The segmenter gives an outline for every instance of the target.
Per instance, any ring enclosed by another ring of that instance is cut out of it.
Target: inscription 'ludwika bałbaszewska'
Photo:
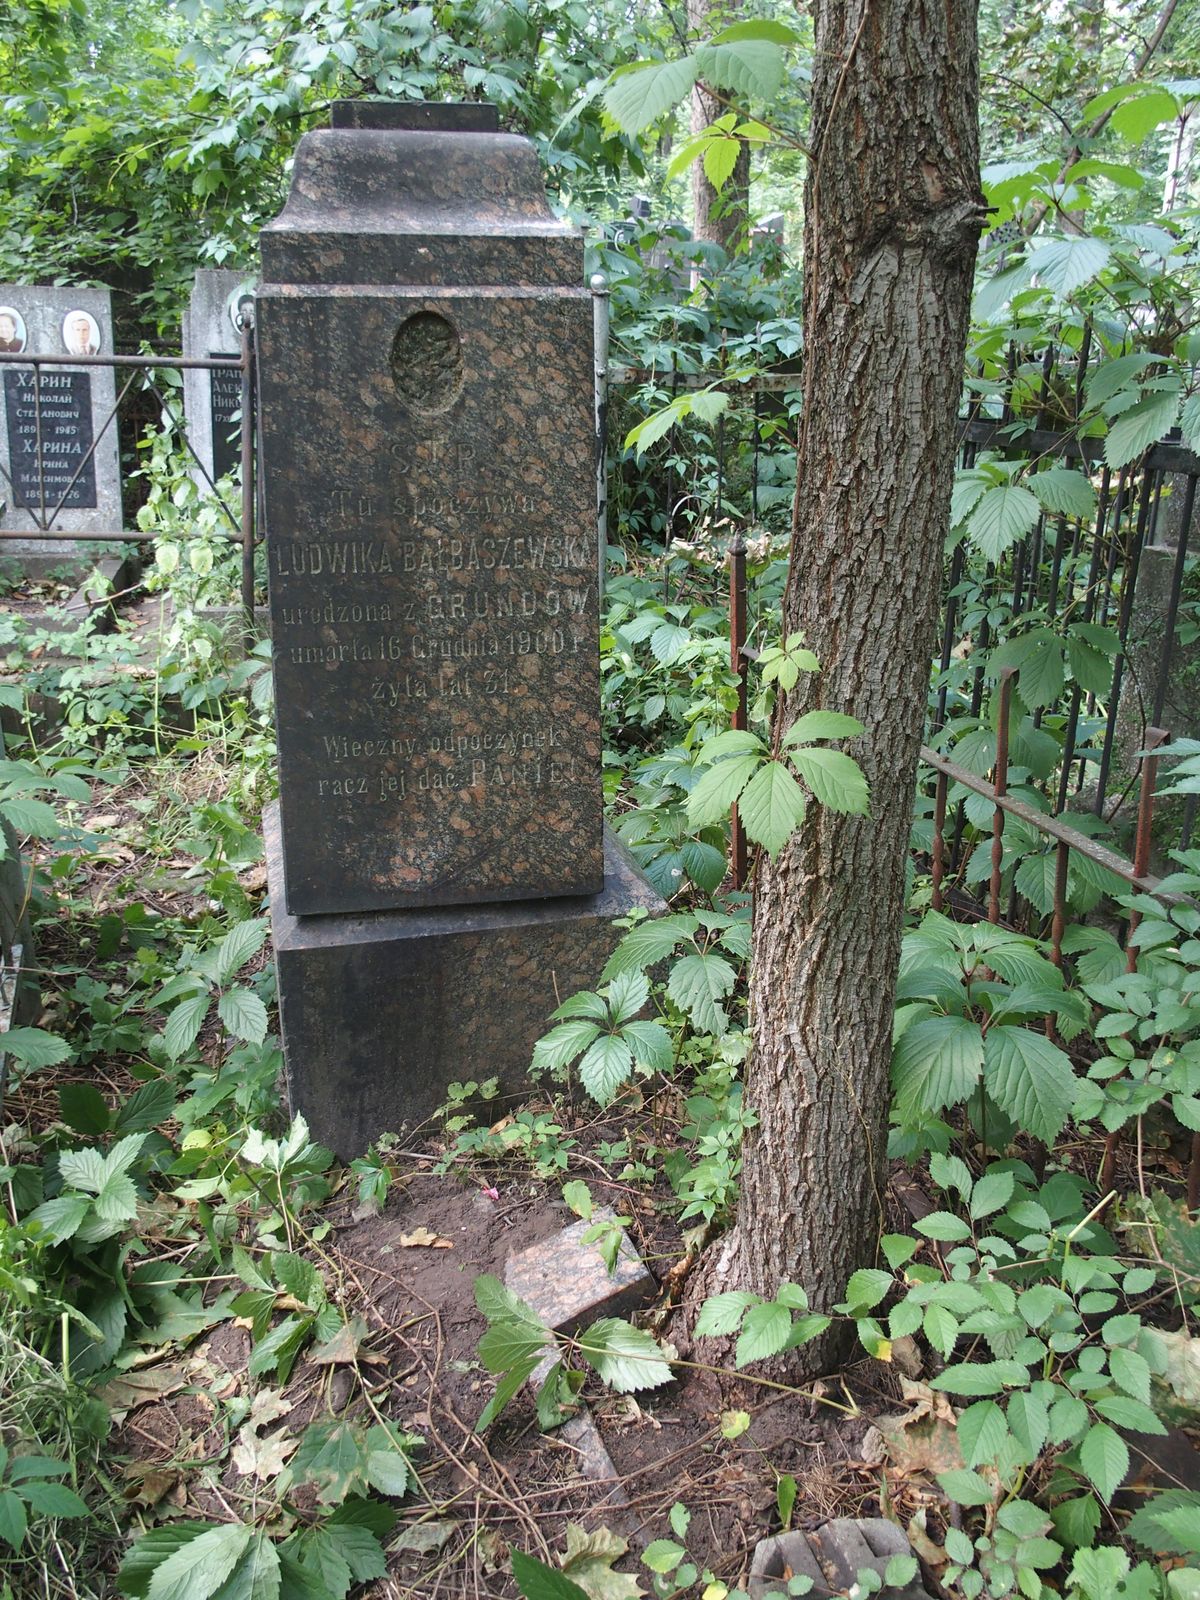
[[[258,300],[263,371],[288,370],[287,396],[263,382],[264,463],[270,512],[268,539],[288,908],[295,913],[592,893],[602,882],[599,759],[596,560],[592,518],[589,307],[578,291],[555,289],[502,299],[446,290],[431,304],[422,293],[380,292],[354,300],[317,288],[271,290]],[[405,376],[403,362],[429,358],[435,372]]]

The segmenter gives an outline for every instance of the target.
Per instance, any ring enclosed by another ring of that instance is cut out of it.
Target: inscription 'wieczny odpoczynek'
[[[263,236],[264,284],[257,303],[286,903],[292,915],[595,893],[603,883],[593,463],[591,315],[578,236],[549,215],[532,150],[523,140],[491,136],[482,176],[476,136],[333,130],[310,134],[300,148],[289,206]]]

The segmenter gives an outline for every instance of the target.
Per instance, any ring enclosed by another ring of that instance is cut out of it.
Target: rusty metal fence
[[[223,537],[241,546],[241,601],[247,630],[254,625],[254,552],[256,536],[255,418],[256,412],[256,374],[252,319],[241,317],[241,348],[238,356],[187,357],[182,355],[80,355],[27,352],[0,352],[1,366],[33,369],[34,457],[38,491],[32,495],[15,481],[13,473],[0,462],[0,494],[33,521],[33,528],[0,528],[0,550],[5,542],[50,540],[65,543],[153,543],[155,535],[135,528],[80,532],[63,528],[61,519],[78,481],[94,460],[98,446],[111,429],[117,429],[121,409],[138,380],[159,405],[162,417],[177,428],[202,482],[216,499],[229,530]],[[239,427],[240,503],[236,510],[227,502],[211,472],[198,455],[155,374],[161,372],[190,370],[238,373],[240,384],[240,423]],[[46,486],[42,398],[44,369],[106,368],[128,375],[65,486],[59,492]]]

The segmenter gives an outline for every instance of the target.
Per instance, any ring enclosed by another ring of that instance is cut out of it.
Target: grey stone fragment
[[[753,1600],[766,1600],[767,1596],[787,1594],[788,1574],[813,1579],[811,1594],[819,1599],[851,1589],[860,1571],[872,1568],[882,1576],[891,1558],[897,1555],[912,1555],[911,1545],[898,1527],[885,1519],[841,1519],[835,1519],[807,1535],[796,1531],[759,1542],[752,1560],[748,1590]],[[894,1600],[925,1600],[926,1593],[919,1575],[900,1591],[887,1591]]]
[[[535,1245],[509,1258],[505,1271],[505,1286],[534,1309],[545,1324],[559,1333],[570,1333],[602,1317],[622,1317],[641,1307],[657,1292],[656,1282],[623,1232],[614,1273],[610,1274],[595,1243],[583,1244],[583,1236],[596,1222],[612,1219],[613,1212],[600,1208],[590,1221],[579,1221]]]

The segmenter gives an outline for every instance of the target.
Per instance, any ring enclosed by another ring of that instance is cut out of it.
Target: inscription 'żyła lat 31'
[[[596,893],[603,884],[593,462],[591,316],[578,235],[550,217],[532,148],[520,139],[489,135],[483,179],[478,136],[332,129],[310,134],[300,148],[289,206],[264,235],[258,326],[286,901],[292,915]]]

